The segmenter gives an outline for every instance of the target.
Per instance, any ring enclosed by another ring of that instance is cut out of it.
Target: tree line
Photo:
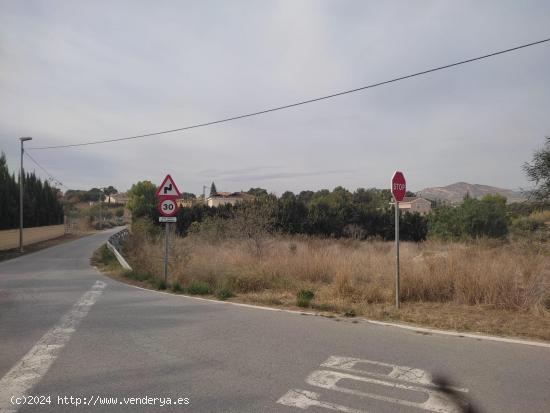
[[[89,190],[72,190],[70,189],[65,192],[64,197],[65,201],[69,203],[86,202],[96,202],[100,200],[103,201],[107,198],[105,197],[118,193],[118,190],[111,185],[111,186],[104,188],[93,188]]]
[[[253,201],[209,207],[201,203],[178,210],[177,231],[182,237],[201,228],[215,234],[230,231],[251,231],[247,227],[260,226],[263,230],[286,234],[301,234],[324,237],[392,240],[394,236],[394,214],[390,191],[383,189],[358,189],[353,192],[339,186],[333,190],[305,191],[295,194],[289,191],[278,197],[261,188],[252,188],[247,192],[255,197]],[[511,225],[519,217],[528,216],[538,204],[530,202],[507,204],[505,198],[499,195],[488,195],[480,199],[473,199],[467,195],[461,205],[434,204],[431,214],[402,213],[400,217],[400,235],[403,240],[419,242],[431,237],[454,240],[480,237],[503,238],[507,236]],[[135,184],[129,192],[130,200],[128,206],[134,217],[147,217],[158,225],[157,203],[154,184],[145,181]],[[225,225],[230,221],[239,221],[242,225]]]
[[[59,198],[59,189],[51,187],[48,181],[43,181],[35,176],[35,172],[31,173],[26,173],[24,177],[24,194],[23,192],[24,204],[23,215],[25,227],[31,227],[62,224],[64,219],[63,207]],[[0,229],[11,229],[19,227],[19,179],[9,172],[5,155],[2,151],[0,158]]]
[[[286,192],[280,197],[270,194],[263,188],[251,188],[249,193],[255,196],[254,200],[232,205],[228,204],[217,207],[209,207],[203,204],[196,204],[188,208],[182,208],[178,211],[177,232],[183,236],[187,235],[191,227],[208,219],[230,220],[244,215],[253,222],[264,222],[270,231],[289,234],[303,234],[328,237],[352,237],[361,239],[376,237],[387,240],[393,238],[393,210],[390,204],[390,190],[370,189],[358,189],[353,193],[340,186],[331,191],[327,190],[315,191],[303,191],[296,195],[291,192]],[[158,223],[157,201],[155,196],[156,186],[148,181],[135,183],[128,193],[129,197],[128,207],[134,218],[146,217]],[[421,241],[427,237],[427,219],[417,214],[404,214],[401,219],[401,235],[404,240]],[[255,214],[261,215],[268,220],[254,220],[250,218]]]
[[[264,226],[270,231],[288,234],[303,234],[327,237],[350,237],[358,239],[377,238],[390,241],[394,236],[394,213],[389,190],[360,188],[352,192],[340,186],[333,190],[303,191],[298,194],[286,191],[279,198],[262,188],[251,188],[248,192],[255,200],[241,203],[210,208],[203,204],[197,204],[189,208],[183,208],[178,211],[177,232],[184,236],[203,227],[219,232],[220,228],[244,228],[254,226]],[[400,214],[400,235],[403,240],[420,242],[430,236],[445,239],[463,239],[483,237],[505,238],[511,229],[526,234],[545,227],[546,223],[532,215],[549,208],[550,200],[550,137],[546,137],[544,147],[534,153],[532,162],[524,164],[523,168],[528,180],[534,184],[534,189],[529,192],[529,201],[508,204],[502,195],[487,195],[480,199],[474,199],[467,194],[460,205],[447,205],[440,202],[432,202],[432,212],[424,216],[414,213]],[[129,192],[130,198],[129,206],[134,218],[146,216],[158,225],[158,214],[156,210],[155,185],[148,181],[136,183]],[[243,225],[223,225],[223,221],[240,221]],[[213,182],[209,193],[214,196],[218,190]],[[543,236],[550,238],[549,234]]]

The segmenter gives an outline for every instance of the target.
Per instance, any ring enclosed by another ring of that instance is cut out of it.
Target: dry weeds
[[[229,239],[214,244],[196,237],[176,238],[172,240],[170,268],[171,282],[185,287],[194,281],[206,282],[214,292],[221,288],[231,288],[237,300],[275,306],[295,306],[297,290],[307,289],[316,293],[310,307],[317,310],[342,313],[352,309],[356,314],[381,319],[396,319],[440,327],[536,337],[550,339],[550,263],[546,247],[535,248],[515,243],[481,240],[468,243],[445,243],[429,241],[420,244],[401,243],[401,296],[404,303],[403,310],[398,313],[393,310],[394,290],[395,252],[392,242],[323,239],[300,237],[276,237],[265,240],[261,256],[244,240]],[[134,239],[129,249],[130,259],[140,269],[160,277],[162,273],[163,242],[140,235]]]

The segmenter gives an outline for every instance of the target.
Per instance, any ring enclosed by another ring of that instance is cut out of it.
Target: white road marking
[[[342,371],[317,370],[312,372],[306,379],[306,383],[315,387],[359,397],[372,399],[437,413],[457,413],[463,410],[446,394],[440,391],[438,387],[433,381],[432,376],[425,370],[364,359],[340,356],[330,356],[320,367]],[[327,401],[320,401],[321,394],[299,389],[291,389],[277,401],[277,403],[304,410],[310,407],[319,407],[346,413],[367,413],[367,412]],[[381,394],[347,388],[338,384],[342,380],[351,380],[375,387],[381,385]],[[423,402],[417,402],[388,395],[388,390],[419,393]],[[453,390],[467,393],[469,389],[459,388],[452,388]],[[323,395],[330,397],[330,392]]]
[[[442,393],[431,389],[394,382],[390,382],[373,378],[358,376],[346,373],[323,370],[318,370],[310,374],[305,381],[310,385],[339,392],[397,404],[401,405],[439,413],[459,413],[460,411],[448,397]],[[352,380],[409,391],[419,392],[427,395],[427,400],[424,402],[414,402],[378,394],[356,390],[338,386],[338,382],[343,379]]]
[[[359,410],[345,406],[333,403],[320,401],[319,399],[320,395],[317,393],[304,390],[290,390],[276,402],[280,404],[305,410],[309,407],[320,407],[346,413],[369,413],[364,410]]]
[[[20,406],[12,405],[10,400],[12,396],[24,396],[41,380],[70,339],[79,324],[83,320],[104,290],[107,285],[101,281],[96,281],[93,287],[81,297],[71,310],[64,315],[54,327],[47,332],[42,337],[27,353],[0,381],[0,413],[12,413],[17,411]]]
[[[475,333],[468,333],[455,331],[434,329],[405,324],[393,323],[385,322],[358,317],[356,320],[360,320],[371,324],[411,330],[417,332],[423,332],[440,335],[471,338],[481,340],[518,344],[547,348],[550,348],[550,342],[544,342],[493,336],[486,335]],[[302,314],[314,316],[319,316],[319,313],[268,307],[257,305],[249,304],[198,297],[181,294],[175,294],[167,292],[154,290],[137,286],[116,280],[115,281],[130,287],[150,292],[167,295],[178,298],[209,302],[214,304],[235,306],[268,311],[283,312],[297,314]],[[99,274],[102,273],[96,269]]]
[[[356,358],[336,356],[331,356],[320,366],[334,369],[343,370],[354,373],[364,374],[381,378],[389,378],[416,384],[438,387],[433,381],[431,374],[426,371],[421,369],[397,365]],[[389,372],[386,374],[373,372],[363,369],[359,369],[353,368],[359,363],[363,364],[388,368]],[[448,389],[467,393],[469,389],[450,387]]]

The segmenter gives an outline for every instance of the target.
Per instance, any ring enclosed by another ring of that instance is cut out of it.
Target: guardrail
[[[125,259],[121,253],[122,243],[129,237],[129,233],[128,229],[124,229],[116,233],[111,236],[106,243],[107,247],[111,250],[119,262],[122,267],[127,270],[132,270],[132,268]]]

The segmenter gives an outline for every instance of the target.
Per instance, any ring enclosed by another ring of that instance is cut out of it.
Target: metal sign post
[[[406,193],[406,182],[403,173],[399,171],[396,171],[393,176],[391,182],[391,192],[394,199],[395,213],[395,236],[396,258],[396,269],[395,292],[395,297],[396,309],[400,309],[400,267],[399,244],[399,202],[402,201]]]
[[[169,229],[170,223],[166,221],[165,226],[165,246],[164,267],[164,282],[166,286],[167,284],[168,270],[168,252],[169,246],[168,248],[169,238]]]
[[[176,215],[178,210],[178,206],[176,199],[181,196],[181,195],[175,183],[169,174],[167,175],[157,190],[156,195],[159,200],[158,209],[160,215],[159,222],[165,222],[165,250],[163,271],[164,277],[164,283],[167,287],[168,279],[168,264],[169,242],[170,223],[177,220]]]
[[[399,201],[395,201],[395,236],[396,258],[396,265],[395,298],[396,308],[399,309],[400,307],[400,268],[399,245]]]

